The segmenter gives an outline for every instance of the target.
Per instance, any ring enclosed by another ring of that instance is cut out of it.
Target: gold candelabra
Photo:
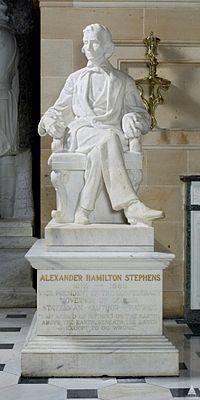
[[[135,80],[137,86],[143,101],[151,117],[151,129],[158,125],[157,124],[155,113],[157,105],[165,103],[161,91],[167,91],[171,83],[169,80],[162,78],[157,75],[157,67],[159,63],[156,57],[158,53],[157,50],[160,39],[153,36],[153,32],[151,32],[150,36],[146,37],[143,41],[146,47],[146,51],[145,54],[148,59],[147,64],[149,71],[148,76],[144,78]],[[147,100],[144,94],[144,86],[148,86],[149,95]]]

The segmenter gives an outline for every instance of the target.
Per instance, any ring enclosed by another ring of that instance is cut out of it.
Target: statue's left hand
[[[140,138],[142,129],[142,125],[141,124],[138,120],[134,113],[128,113],[127,115],[126,113],[122,119],[122,128],[126,138],[128,139],[133,138]]]

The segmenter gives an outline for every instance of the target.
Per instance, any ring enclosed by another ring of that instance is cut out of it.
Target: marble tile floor
[[[196,399],[200,399],[200,325],[196,324],[187,325],[184,320],[164,320],[164,327],[165,334],[180,351],[180,377],[129,377],[125,378],[115,377],[87,378],[21,378],[20,353],[35,311],[35,309],[0,309],[0,400],[52,400],[83,399],[120,400],[141,400]]]

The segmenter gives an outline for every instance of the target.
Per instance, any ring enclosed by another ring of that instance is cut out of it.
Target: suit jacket
[[[118,131],[119,136],[123,135],[122,128],[122,117],[128,113],[133,113],[141,123],[143,128],[142,133],[147,133],[150,126],[150,120],[149,115],[144,106],[134,81],[131,77],[116,69],[108,62],[104,66],[98,67],[94,66],[90,61],[86,67],[71,74],[67,79],[64,87],[59,97],[53,106],[49,108],[43,119],[47,115],[55,117],[69,128],[71,137],[70,144],[70,150],[72,151],[76,148],[75,139],[77,130],[81,127],[89,126],[96,128],[113,128]],[[89,97],[89,93],[90,77],[93,72],[102,72],[106,73],[107,84],[97,100],[91,104]],[[98,103],[104,104],[105,109],[104,113],[98,114]],[[60,130],[58,135],[54,137],[60,138],[62,134]]]

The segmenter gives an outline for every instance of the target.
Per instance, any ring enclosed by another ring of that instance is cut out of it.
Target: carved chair
[[[84,176],[87,158],[86,154],[68,152],[64,144],[64,140],[54,139],[52,143],[52,153],[48,161],[48,162],[52,169],[51,176],[51,181],[56,191],[56,199],[57,209],[52,211],[52,218],[55,222],[64,223],[70,223],[74,222],[74,216],[78,203],[79,196],[84,184]],[[123,211],[113,211],[104,184],[96,202],[95,210],[91,213],[90,218],[91,223],[125,223]],[[127,171],[135,191],[137,192],[142,179],[142,156],[140,140],[138,139],[131,139],[129,142],[129,150],[124,153],[124,158]]]

